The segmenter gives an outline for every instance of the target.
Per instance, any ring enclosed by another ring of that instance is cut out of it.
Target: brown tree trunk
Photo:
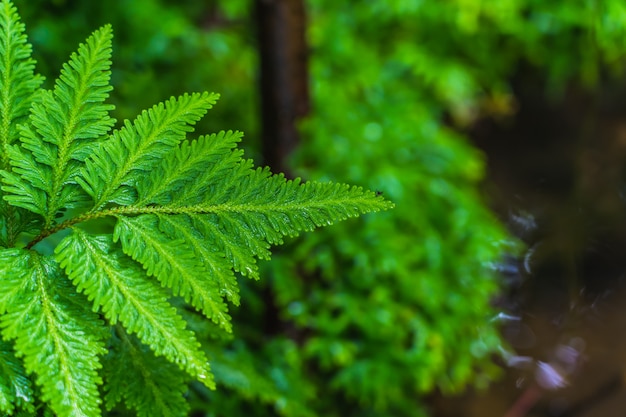
[[[286,158],[298,143],[297,120],[308,113],[309,105],[307,55],[308,51],[305,34],[306,24],[304,0],[256,0],[260,62],[260,81],[262,128],[262,154],[266,163],[276,172],[288,173]]]
[[[261,125],[261,150],[264,161],[275,172],[281,172],[290,177],[287,161],[287,157],[300,141],[296,125],[298,119],[307,114],[309,109],[307,46],[305,38],[306,24],[304,0],[255,0],[257,26],[258,30],[258,48],[260,61]],[[264,292],[266,307],[264,324],[265,334],[288,333],[297,341],[297,331],[288,323],[282,322],[272,289],[269,285]]]

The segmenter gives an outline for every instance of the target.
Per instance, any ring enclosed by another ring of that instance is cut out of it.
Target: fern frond
[[[24,24],[20,22],[16,9],[10,1],[4,0],[0,3],[0,141],[2,145],[0,163],[0,169],[9,169],[7,148],[18,139],[17,124],[22,123],[27,116],[32,102],[34,93],[43,81],[43,77],[34,74],[35,60],[31,58],[32,47],[27,41]]]
[[[85,159],[100,139],[108,132],[115,121],[107,115],[114,106],[103,103],[112,89],[109,84],[112,32],[108,24],[92,34],[64,66],[53,91],[44,90],[33,106],[28,125],[22,125],[20,132],[21,150],[14,150],[8,153],[13,171],[3,173],[6,185],[2,188],[9,194],[5,198],[11,204],[28,209],[42,215],[45,221],[45,228],[51,227],[60,209],[84,206],[89,200],[83,190],[75,184],[74,179]]]
[[[193,287],[189,278],[182,278],[186,271],[197,271],[199,267],[208,272],[222,294],[237,304],[238,300],[236,281],[228,269],[233,269],[254,278],[258,277],[255,258],[270,258],[269,245],[282,243],[283,236],[290,236],[367,212],[388,208],[392,205],[372,192],[340,184],[300,183],[300,180],[286,181],[283,175],[272,175],[268,169],[254,169],[251,161],[241,159],[241,152],[232,150],[239,136],[229,132],[202,138],[189,144],[185,142],[166,158],[153,174],[154,178],[146,187],[139,187],[137,203],[100,212],[118,217],[115,239],[122,239],[125,252],[144,265],[149,274],[155,274],[166,286],[174,289],[176,294],[188,297]],[[198,261],[193,265],[181,258],[173,262],[171,244],[191,250]],[[215,319],[220,310],[212,307],[207,315]],[[134,218],[139,214],[149,214],[154,216]],[[154,230],[157,217],[159,231]],[[156,178],[161,178],[161,183],[157,185]],[[203,275],[191,272],[199,277]]]
[[[211,147],[205,147],[206,155],[204,161],[206,168],[197,175],[176,183],[169,191],[170,195],[168,202],[161,204],[172,213],[215,213],[241,215],[250,221],[251,230],[272,244],[281,243],[283,235],[295,235],[301,231],[306,231],[367,212],[388,209],[393,205],[372,192],[342,184],[310,182],[302,184],[300,179],[287,181],[282,174],[274,175],[267,169],[254,169],[251,160],[242,160],[238,151],[231,151],[228,156],[216,158],[210,153]],[[177,170],[169,167],[184,165],[181,161],[193,159],[183,147],[179,147],[177,152],[168,157],[157,172],[166,182],[177,175]],[[230,145],[228,135],[220,135],[214,139],[226,141],[225,148]],[[254,225],[259,225],[258,231]],[[200,159],[195,155],[194,160]]]
[[[344,184],[311,182],[301,183],[300,179],[286,180],[282,174],[272,175],[268,169],[250,170],[242,164],[232,169],[232,176],[224,186],[218,183],[213,183],[211,178],[205,178],[211,191],[195,196],[185,193],[180,193],[180,198],[184,201],[187,212],[210,213],[231,218],[236,223],[248,224],[248,230],[240,231],[251,237],[261,238],[272,244],[282,244],[282,236],[294,236],[303,231],[308,231],[368,212],[373,212],[390,208],[392,204],[370,191],[366,191],[359,187]],[[181,207],[177,198],[170,203],[172,208]]]
[[[14,247],[18,242],[18,237],[23,233],[27,233],[36,234],[40,229],[40,220],[39,216],[32,212],[21,208],[12,206],[6,203],[3,199],[0,203],[0,249]]]
[[[14,207],[20,207],[42,216],[46,214],[48,205],[45,191],[48,187],[48,180],[51,169],[37,162],[30,153],[18,147],[13,146],[7,149],[7,153],[10,159],[12,172],[6,171],[0,171],[3,178],[3,184],[1,188],[7,195],[3,198],[7,201]],[[21,176],[27,176],[28,180]]]
[[[208,276],[215,281],[221,295],[226,297],[229,301],[238,306],[240,301],[238,285],[233,270],[233,264],[224,260],[228,253],[219,248],[226,247],[233,241],[226,236],[221,240],[219,234],[209,235],[203,235],[198,227],[194,226],[193,219],[188,216],[172,216],[157,214],[159,221],[159,227],[169,238],[185,242],[193,252],[195,256],[208,272]],[[238,255],[248,256],[246,266],[243,270],[251,271],[255,263],[254,257],[249,257],[247,251],[234,248]]]
[[[212,191],[195,197],[193,206],[180,203],[189,198],[184,189],[170,195],[168,204],[118,207],[102,212],[118,217],[114,238],[121,240],[125,252],[141,263],[150,275],[156,275],[166,287],[174,289],[175,293],[191,300],[195,307],[203,306],[203,312],[217,322],[225,319],[219,301],[213,294],[216,285],[222,295],[238,303],[236,282],[228,269],[244,270],[254,277],[256,273],[255,257],[269,257],[268,244],[280,244],[284,235],[295,236],[300,232],[360,214],[365,211],[375,211],[388,208],[391,204],[371,192],[341,184],[300,183],[299,180],[288,181],[281,175],[273,175],[267,170],[251,170],[247,161],[230,168],[232,177],[227,181],[220,176],[220,182],[206,184]],[[190,249],[197,258],[197,262],[177,254],[185,253]],[[233,183],[232,187],[221,188],[221,183]],[[212,273],[203,276],[202,270]]]
[[[255,258],[266,259],[270,257],[269,244],[280,244],[284,235],[293,235],[367,212],[387,209],[393,205],[371,192],[341,184],[301,183],[299,179],[288,181],[281,175],[272,175],[268,169],[254,169],[251,161],[241,159],[241,153],[233,149],[239,138],[236,132],[225,132],[188,143],[184,143],[154,171],[148,184],[138,188],[139,198],[132,208],[135,213],[147,212],[159,214],[161,227],[168,230],[171,238],[184,240],[194,249],[197,257],[207,265],[219,265],[219,256],[225,257],[233,269],[254,278],[258,277]],[[206,244],[194,244],[194,236],[201,236],[210,243],[211,250],[203,250]],[[219,284],[221,288],[228,288],[228,281]],[[179,215],[173,220],[164,215]],[[177,228],[176,223],[185,224]]]
[[[94,201],[94,210],[101,208],[107,203],[129,204],[136,201],[137,195],[133,187],[137,182],[137,177],[141,171],[148,172],[158,166],[163,158],[193,129],[192,127],[215,103],[220,95],[205,93],[186,94],[157,105],[139,115],[132,124],[127,120],[123,128],[114,132],[111,137],[92,158],[88,159],[82,177],[77,180]]]
[[[281,244],[284,236],[295,236],[302,231],[307,231],[368,212],[373,212],[390,208],[392,204],[370,191],[357,187],[343,184],[310,182],[302,184],[299,179],[286,181],[282,174],[272,176],[268,169],[248,170],[248,164],[243,163],[230,170],[231,177],[215,183],[209,178],[203,178],[206,189],[204,193],[192,195],[183,189],[173,196],[170,202],[161,206],[129,207],[115,212],[132,214],[147,213],[188,216],[201,235],[209,239],[216,239],[216,243],[224,253],[228,252],[229,240],[236,239],[232,246],[248,252],[243,260],[231,259],[234,265],[240,262],[244,264],[251,257],[268,257],[267,244]]]
[[[255,279],[259,278],[256,262],[256,258],[269,260],[271,255],[270,250],[270,244],[262,239],[251,238],[252,234],[251,230],[241,230],[241,224],[238,219],[232,216],[228,213],[212,213],[205,216],[199,216],[194,214],[190,215],[191,221],[195,230],[204,235],[218,248],[222,251],[235,270],[243,274]]]
[[[141,344],[136,338],[126,333],[123,328],[117,326],[109,354],[104,359],[105,371],[104,378],[106,408],[110,410],[123,401],[129,409],[134,409],[139,417],[183,417],[188,415],[189,407],[184,396],[187,390],[186,377],[178,367],[154,355],[146,346]]]
[[[55,252],[57,260],[77,287],[78,291],[85,293],[94,304],[94,309],[103,311],[110,324],[116,324],[119,320],[130,333],[136,333],[138,338],[156,353],[179,365],[183,369],[210,388],[214,388],[214,384],[207,360],[192,332],[185,329],[185,322],[167,300],[168,295],[160,286],[145,278],[145,274],[140,266],[115,246],[110,235],[90,235],[77,228],[60,242]]]
[[[232,267],[253,277],[257,276],[256,265],[253,258],[269,259],[269,244],[281,244],[283,236],[295,236],[302,231],[307,231],[366,212],[383,210],[392,207],[390,203],[363,189],[342,184],[300,183],[299,180],[286,181],[282,175],[270,176],[269,170],[259,170],[244,172],[233,170],[233,172],[244,174],[228,179],[233,182],[231,187],[222,188],[217,184],[208,183],[211,191],[197,197],[201,202],[190,205],[179,205],[176,199],[161,209],[177,218],[186,217],[200,236],[203,236],[226,257]],[[187,198],[186,194],[182,191],[179,196]]]
[[[179,205],[194,204],[199,196],[224,190],[229,193],[231,187],[235,187],[239,178],[246,175],[253,167],[252,161],[247,160],[242,162],[242,151],[234,150],[243,135],[239,132],[228,131],[201,137],[196,140],[183,142],[177,150],[164,159],[161,165],[153,171],[149,181],[138,184],[139,199],[136,206],[156,204],[175,204]],[[230,301],[238,305],[238,294],[236,281],[228,270],[232,268],[241,273],[256,279],[258,275],[255,256],[265,260],[270,258],[269,245],[264,242],[251,242],[238,235],[226,233],[217,223],[204,218],[189,219],[182,216],[174,222],[160,215],[161,226],[168,230],[170,237],[177,239],[181,238],[190,243],[196,255],[218,281],[220,287]],[[195,244],[193,234],[207,239],[210,244]],[[232,264],[222,266],[224,256],[230,260]],[[241,173],[234,172],[232,168],[239,168]]]
[[[16,9],[10,1],[4,0],[0,3],[0,170],[10,170],[9,157],[9,150],[18,137],[17,125],[25,121],[37,89],[43,81],[43,77],[34,74],[35,60],[31,58],[32,47],[27,41],[24,24],[20,22]],[[3,223],[0,234],[1,240],[0,244],[4,247],[12,246],[21,232],[28,228],[28,221],[22,221],[28,217],[21,209],[7,204],[4,199],[0,199],[0,210],[3,216]]]
[[[203,200],[207,194],[213,194],[222,195],[225,199],[229,199],[231,191],[238,188],[238,181],[250,175],[254,172],[254,164],[252,160],[243,160],[241,152],[234,151],[220,160],[207,162],[210,169],[203,171],[196,177],[197,181],[191,181],[188,179],[184,186],[175,190],[175,200],[169,202],[170,204],[187,205],[197,204]],[[267,177],[272,176],[267,167],[265,171]]]
[[[16,358],[12,345],[8,342],[4,341],[0,341],[0,411],[8,415],[13,415],[14,410],[34,411],[33,403],[34,399],[31,382],[27,377],[21,361]]]
[[[230,317],[227,312],[227,307],[220,295],[220,290],[211,278],[209,273],[195,257],[193,252],[184,241],[169,240],[159,229],[157,217],[152,215],[145,215],[136,217],[129,217],[119,216],[114,232],[113,241],[120,240],[125,253],[143,265],[148,275],[156,277],[164,286],[173,290],[173,294],[182,297],[228,332],[232,331]]]
[[[26,372],[37,374],[36,381],[41,387],[43,400],[49,402],[55,413],[63,417],[88,415],[100,416],[98,385],[101,381],[97,371],[101,366],[97,356],[105,352],[102,340],[102,324],[96,315],[85,309],[81,299],[63,275],[54,259],[42,256],[34,252],[20,249],[7,249],[0,252],[0,304],[2,334],[5,339],[15,340],[15,350],[19,356],[23,356]]]
[[[234,163],[241,159],[242,151],[232,152],[243,136],[242,132],[234,131],[223,131],[216,134],[202,136],[193,141],[184,141],[176,152],[171,154],[168,158],[164,159],[160,166],[156,167],[146,181],[141,182],[137,184],[139,198],[136,205],[155,204],[164,204],[171,200],[171,194],[183,188],[193,178],[208,171],[213,172],[213,177],[221,177],[227,175],[227,172],[216,173],[216,169],[223,169],[232,166],[223,158],[231,158]]]

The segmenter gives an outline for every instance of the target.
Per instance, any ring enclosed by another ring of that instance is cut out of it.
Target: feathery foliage
[[[229,333],[232,329],[227,303],[240,304],[235,272],[258,279],[257,258],[268,259],[270,245],[283,243],[283,238],[365,213],[390,208],[391,204],[372,192],[342,184],[302,183],[254,166],[237,148],[242,133],[229,131],[191,139],[187,135],[218,99],[218,94],[196,93],[172,98],[145,111],[115,131],[109,103],[112,30],[108,25],[94,32],[69,58],[52,90],[38,90],[42,78],[34,73],[34,63],[17,12],[9,0],[0,1],[0,121],[2,196],[0,207],[0,328],[4,341],[0,343],[0,411],[8,415],[32,415],[51,412],[59,416],[101,416],[105,410],[124,407],[142,416],[183,416],[189,410],[184,397],[188,381],[197,380],[212,390],[215,386],[206,352],[188,319],[200,315],[214,324],[216,332]]]

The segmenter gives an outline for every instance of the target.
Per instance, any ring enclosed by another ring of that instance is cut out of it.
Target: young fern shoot
[[[7,415],[99,416],[121,403],[141,416],[184,416],[188,409],[183,395],[190,379],[215,389],[213,377],[200,339],[189,326],[177,300],[182,300],[225,332],[232,332],[227,303],[240,304],[235,273],[258,278],[256,259],[269,259],[269,246],[281,244],[284,236],[291,236],[358,215],[390,208],[392,204],[370,191],[348,185],[290,180],[253,165],[236,147],[243,134],[231,131],[189,138],[194,126],[218,100],[218,94],[194,93],[170,99],[142,112],[134,121],[125,121],[120,129],[111,131],[116,121],[108,115],[113,108],[109,103],[112,29],[107,25],[94,32],[71,56],[51,90],[39,90],[43,78],[34,73],[34,61],[16,10],[9,0],[0,3],[0,174],[2,180],[0,206],[0,359],[0,411]]]

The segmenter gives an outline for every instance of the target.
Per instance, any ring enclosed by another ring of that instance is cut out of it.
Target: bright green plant
[[[210,320],[214,334],[232,331],[226,301],[238,305],[239,298],[235,272],[258,279],[256,258],[269,258],[269,244],[282,244],[282,238],[364,213],[390,208],[391,204],[371,192],[342,184],[290,181],[265,169],[255,169],[236,147],[242,135],[231,131],[187,140],[187,134],[218,98],[217,94],[199,93],[172,98],[141,113],[133,122],[125,121],[121,129],[112,131],[111,105],[105,103],[110,91],[111,26],[105,26],[92,34],[69,59],[51,91],[39,89],[43,77],[34,74],[34,61],[17,13],[10,0],[0,2],[0,123],[2,192],[0,242],[0,325],[4,341],[0,345],[0,410],[6,414],[34,415],[47,410],[59,416],[98,416],[102,414],[99,386],[103,386],[105,406],[111,411],[119,402],[143,416],[186,415],[185,394],[188,380],[197,380],[209,388],[216,387],[204,349],[194,331],[194,309]]]
[[[392,213],[368,217],[304,236],[260,266],[271,270],[268,281],[239,283],[244,309],[231,311],[237,334],[231,344],[205,343],[219,391],[207,392],[194,383],[191,393],[194,410],[211,415],[420,416],[421,397],[437,389],[447,393],[471,384],[485,386],[498,370],[491,360],[502,344],[496,324],[489,320],[495,312],[491,303],[502,287],[490,265],[499,260],[510,239],[477,192],[485,170],[484,157],[472,146],[465,128],[488,116],[515,118],[515,83],[557,96],[564,87],[597,86],[605,76],[623,71],[625,2],[618,0],[587,2],[524,0],[369,1],[358,4],[325,0],[308,0],[313,112],[302,126],[304,140],[292,165],[294,172],[315,179],[343,179],[379,190],[399,204]],[[248,0],[177,1],[153,0],[90,2],[15,0],[29,15],[32,43],[49,70],[57,68],[68,46],[83,39],[91,28],[113,21],[118,42],[126,47],[118,52],[111,96],[119,118],[131,117],[137,109],[181,91],[195,91],[205,85],[219,85],[224,102],[195,127],[201,131],[214,131],[215,121],[254,133],[255,51],[248,16],[254,2]],[[193,326],[200,338],[216,337],[203,326]],[[267,325],[269,315],[274,317],[273,327]]]

